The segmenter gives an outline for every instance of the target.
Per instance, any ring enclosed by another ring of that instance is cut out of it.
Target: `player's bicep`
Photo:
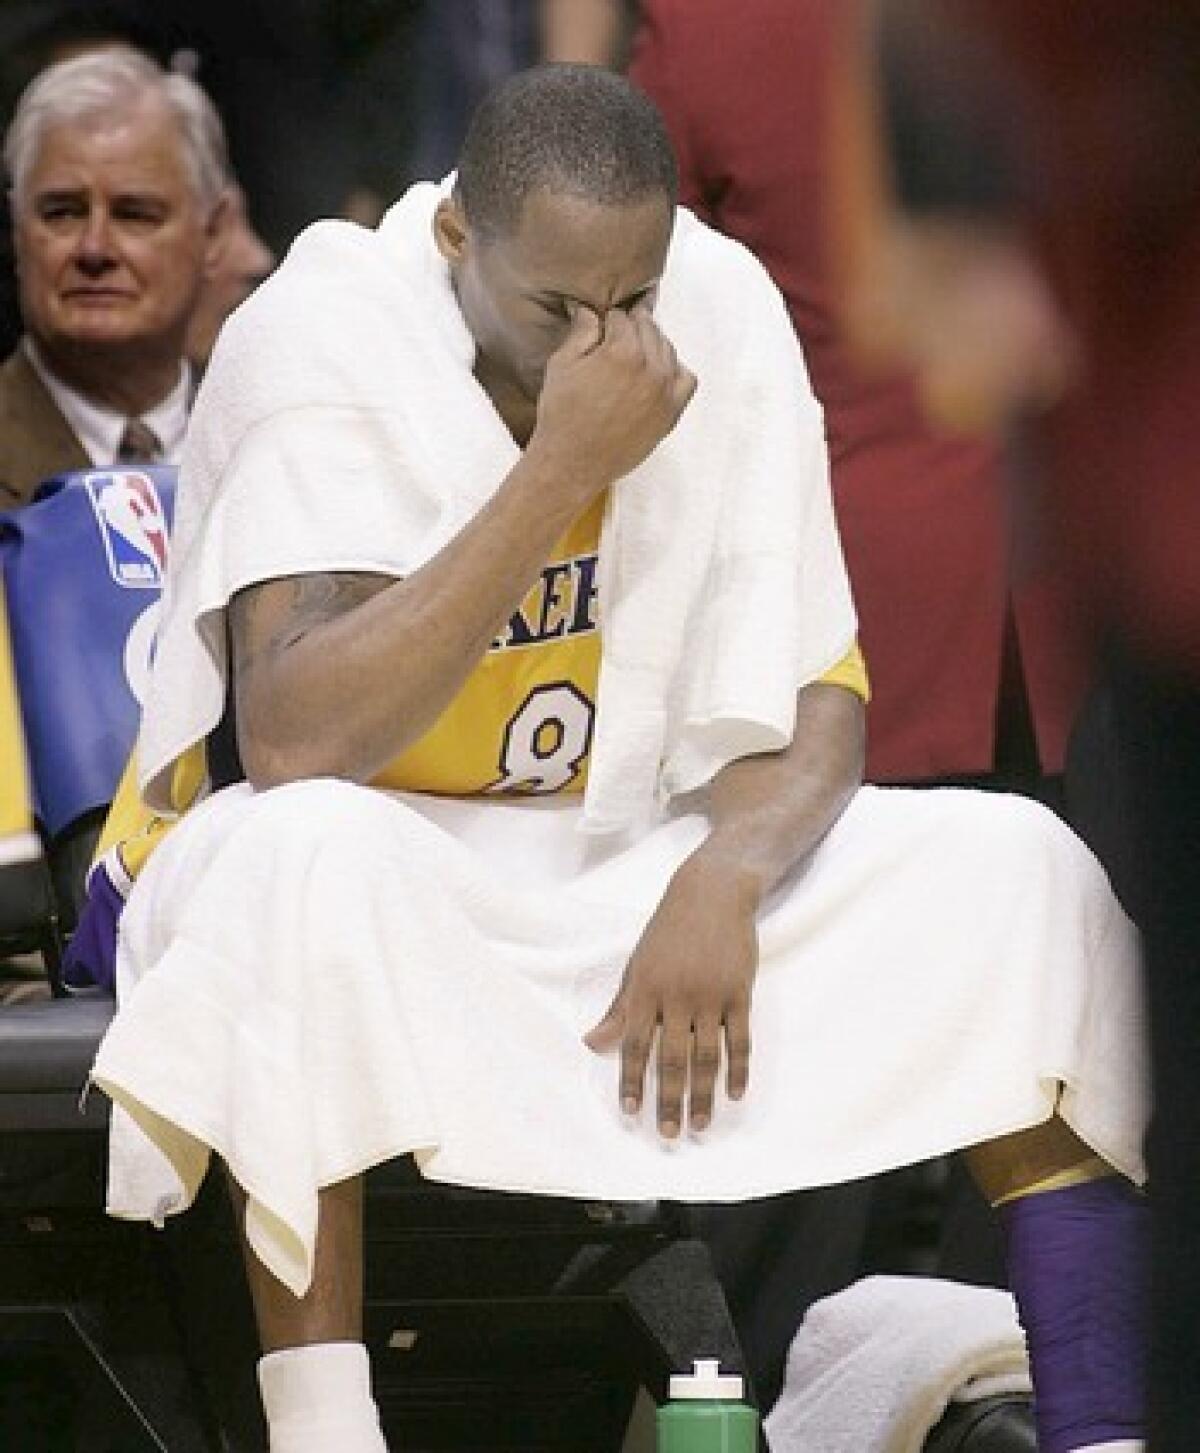
[[[275,671],[290,650],[325,625],[363,604],[393,583],[387,576],[358,573],[323,573],[283,577],[260,582],[236,593],[230,600],[228,612],[229,645],[233,688],[239,701]]]

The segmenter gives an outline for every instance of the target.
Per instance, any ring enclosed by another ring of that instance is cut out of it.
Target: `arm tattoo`
[[[369,597],[370,592],[363,589],[363,582],[358,577],[332,574],[297,576],[290,581],[290,597],[287,615],[269,640],[267,648],[274,653],[284,650],[298,642],[312,629],[345,613]]]
[[[238,679],[263,658],[275,658],[300,641],[314,629],[349,612],[387,587],[389,578],[371,574],[334,573],[328,574],[307,574],[271,582],[239,592],[231,601],[228,615],[231,650]],[[280,599],[279,590],[287,586],[286,604]]]

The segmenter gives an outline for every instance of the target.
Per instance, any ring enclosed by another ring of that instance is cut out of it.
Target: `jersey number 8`
[[[531,691],[505,727],[499,762],[501,776],[487,790],[498,792],[556,792],[578,777],[579,769],[590,748],[594,715],[594,704],[572,684],[566,682],[540,685]]]

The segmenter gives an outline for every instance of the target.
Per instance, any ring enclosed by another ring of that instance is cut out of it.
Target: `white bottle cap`
[[[741,1400],[743,1393],[743,1378],[737,1374],[720,1374],[718,1361],[714,1359],[695,1359],[693,1373],[671,1375],[669,1379],[669,1397],[673,1400]]]

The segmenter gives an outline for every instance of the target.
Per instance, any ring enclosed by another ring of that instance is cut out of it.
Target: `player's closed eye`
[[[620,305],[624,312],[631,314],[639,308],[643,308],[648,312],[652,312],[657,298],[657,287],[651,287],[635,295]]]

